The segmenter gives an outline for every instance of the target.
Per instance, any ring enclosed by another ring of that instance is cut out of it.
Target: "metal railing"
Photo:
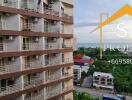
[[[71,16],[67,14],[62,14],[62,17],[67,21],[73,21],[73,16]]]
[[[19,51],[19,45],[14,45],[10,46],[10,44],[12,40],[8,39],[10,40],[7,39],[6,41],[10,41],[10,43],[0,43],[0,52],[4,52],[13,51]]]
[[[62,48],[72,48],[73,46],[73,44],[71,43],[63,43],[62,46]]]
[[[21,86],[19,84],[15,84],[13,85],[6,86],[4,87],[0,87],[0,96],[2,96],[14,93],[19,91],[22,90]]]
[[[0,20],[1,20],[0,25],[0,30],[18,30],[18,23],[12,23],[12,26],[11,23],[9,25],[8,22],[5,22],[2,17]]]
[[[38,43],[23,43],[22,45],[22,49],[25,50],[41,50],[42,49],[42,45],[41,45]]]
[[[56,26],[47,26],[49,27],[44,27],[44,32],[55,33],[60,33],[60,28]]]
[[[42,94],[38,94],[36,95],[32,95],[31,97],[27,97],[23,100],[44,100],[44,95]]]
[[[15,71],[20,71],[20,66],[18,65],[12,64],[8,64],[10,65],[6,65],[0,66],[0,74],[8,73],[17,72]]]
[[[17,8],[17,2],[13,1],[15,0],[10,1],[12,0],[0,0],[0,6],[11,7],[13,8]]]
[[[57,16],[59,17],[59,12],[56,11],[51,9],[44,9],[44,14],[48,15]]]
[[[38,61],[33,61],[35,62],[30,62],[26,64],[23,64],[24,69],[39,68],[43,67],[43,66],[42,62]]]
[[[35,27],[35,24],[31,23],[23,23],[22,26],[22,31],[34,31]]]
[[[60,48],[59,43],[47,43],[46,45],[46,49],[56,49]]]
[[[68,86],[63,89],[59,88],[53,89],[55,90],[50,91],[47,93],[46,94],[46,98],[50,98],[54,96],[58,95],[62,93],[72,89],[74,87],[70,86]]]
[[[62,64],[69,63],[70,62],[70,58],[62,58]]]
[[[31,80],[24,83],[24,89],[29,88],[30,88],[43,84],[43,80],[37,77],[38,78],[35,78]]]
[[[46,82],[56,80],[61,78],[61,72],[59,73],[57,73],[49,75],[46,79]]]
[[[61,88],[55,88],[57,89],[52,89],[52,90],[47,92],[46,94],[46,98],[50,98],[57,95],[61,93]]]
[[[4,51],[4,43],[0,43],[0,52],[3,51]]]
[[[57,65],[61,63],[62,62],[58,59],[54,59],[50,60],[45,60],[45,65],[48,66]]]
[[[21,9],[30,10],[30,11],[39,12],[38,6],[36,2],[29,1],[27,0],[27,2],[22,1],[21,4]]]

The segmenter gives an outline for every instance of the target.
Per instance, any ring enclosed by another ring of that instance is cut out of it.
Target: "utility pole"
[[[102,28],[103,16],[106,15],[108,20],[109,17],[108,13],[101,13],[100,16],[100,27],[99,25],[100,29],[100,60],[102,60],[103,56],[103,39],[102,41],[103,37],[103,33],[102,30],[103,26]]]

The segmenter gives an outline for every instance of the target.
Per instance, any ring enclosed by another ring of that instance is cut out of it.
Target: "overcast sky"
[[[80,43],[95,43],[99,42],[99,30],[93,33],[90,33],[91,30],[98,26],[99,21],[100,17],[100,13],[105,12],[109,13],[109,17],[110,16],[121,8],[125,5],[128,4],[132,6],[132,0],[74,0],[74,24],[75,22],[74,29],[74,34],[77,39],[77,42]],[[105,34],[104,33],[103,40],[104,42],[108,41],[115,41],[130,40],[127,38],[121,38],[116,35],[116,37],[114,32],[105,32],[106,30],[109,31],[114,30],[115,26],[117,29],[117,24],[116,26],[112,25],[108,25],[104,30]],[[130,22],[132,27],[132,18],[130,16],[126,16],[119,20],[121,25],[122,21],[126,22],[124,21],[125,18],[129,17]],[[115,31],[116,32],[117,32],[116,28]],[[131,32],[128,33],[132,33],[132,29]],[[123,27],[123,24],[122,25]]]

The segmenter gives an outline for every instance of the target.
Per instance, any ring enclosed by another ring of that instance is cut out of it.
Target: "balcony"
[[[71,43],[63,43],[62,46],[62,48],[73,48],[73,44]]]
[[[43,80],[39,78],[37,78],[37,77],[33,79],[24,83],[24,89],[30,88],[41,85],[42,83],[43,85]]]
[[[31,97],[27,97],[23,100],[44,100],[44,94],[40,93],[42,94],[32,95]]]
[[[52,81],[56,80],[61,79],[61,72],[59,73],[55,72],[57,73],[52,74],[47,77],[46,78],[46,82]]]
[[[11,43],[12,40],[9,39],[5,41],[9,41],[11,42],[9,43],[0,43],[0,52],[5,52],[18,51],[19,49],[19,45],[13,45],[12,41]]]
[[[0,0],[0,6],[10,7],[13,8],[17,8],[17,2],[15,2],[15,0],[10,1],[12,0]]]
[[[45,65],[48,66],[56,65],[61,64],[61,61],[59,59],[55,58],[54,59],[48,60],[45,61]]]
[[[60,33],[60,28],[57,26],[50,26],[46,27],[45,25],[44,30],[44,32],[55,33]]]
[[[46,98],[48,99],[60,94],[68,91],[74,88],[71,86],[67,86],[69,87],[65,87],[64,89],[59,88],[53,89],[55,90],[50,91],[47,93],[46,94]]]
[[[20,84],[13,84],[15,85],[11,85],[4,87],[0,87],[0,96],[4,96],[10,94],[20,91],[22,88],[21,89]]]
[[[18,23],[14,23],[13,21],[12,23],[5,22],[6,19],[4,20],[3,18],[0,18],[1,22],[0,22],[0,30],[18,30]],[[8,17],[9,18],[10,16],[7,16],[6,14],[2,16],[4,16],[4,18],[7,18]],[[12,16],[12,15],[11,16]]]
[[[62,14],[62,17],[64,21],[68,22],[72,22],[73,24],[73,16],[71,16],[67,14]]]
[[[33,61],[35,62],[31,62],[24,64],[24,69],[30,69],[39,68],[43,67],[43,64],[39,61]]]
[[[46,49],[59,49],[59,47],[60,47],[58,43],[47,43],[46,45]]]
[[[39,6],[36,2],[34,2],[30,1],[32,0],[26,0],[26,2],[23,0],[22,0],[21,5],[21,9],[29,10],[35,12],[39,12],[39,8],[38,10]]]
[[[22,31],[36,31],[35,28],[35,24],[31,23],[23,23],[22,26]]]
[[[59,12],[49,9],[44,9],[44,14],[46,15],[50,15],[59,17]]]
[[[52,91],[48,91],[46,94],[46,97],[47,99],[55,96],[61,94],[61,88],[55,88],[57,89],[52,89]]]
[[[22,48],[22,50],[41,50],[42,48],[42,46],[38,43],[23,43]]]
[[[11,73],[15,72],[20,71],[20,66],[18,65],[12,64],[8,64],[10,65],[6,65],[0,66],[0,74]]]
[[[62,64],[70,63],[71,62],[70,58],[62,58]]]

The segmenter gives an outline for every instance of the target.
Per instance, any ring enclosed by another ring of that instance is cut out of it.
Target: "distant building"
[[[101,88],[112,89],[113,91],[114,87],[114,83],[113,82],[114,78],[111,73],[106,73],[98,72],[94,72],[93,77],[93,86],[96,87]]]
[[[73,65],[73,68],[76,68],[74,69],[79,68],[81,69],[81,72],[87,72],[89,68],[90,67],[86,65],[82,66],[84,65],[80,66],[82,65]]]
[[[74,81],[73,79],[74,83],[75,84],[79,83],[78,82],[81,78],[81,70],[80,66],[74,66],[73,69],[74,77]]]

